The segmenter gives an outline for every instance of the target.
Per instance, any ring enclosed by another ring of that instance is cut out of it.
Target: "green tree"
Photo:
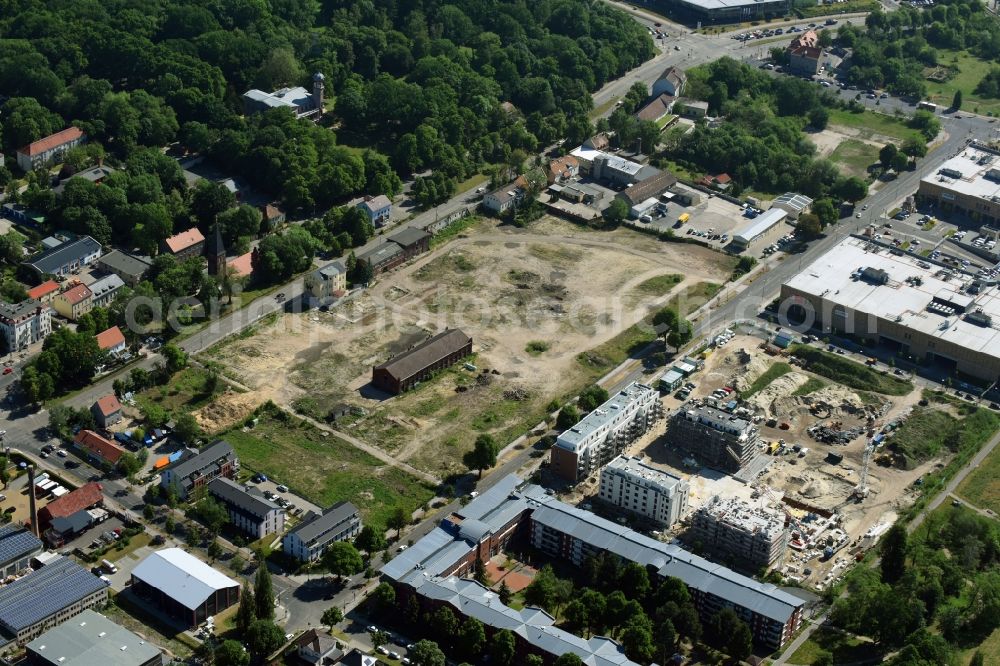
[[[475,618],[470,617],[463,622],[457,636],[457,645],[460,652],[470,659],[477,659],[481,654],[482,650],[486,643],[486,636],[484,627],[481,621]]]
[[[408,655],[412,662],[413,666],[445,666],[446,662],[446,657],[435,642],[425,639],[419,641],[414,645],[413,649],[408,651]]]
[[[478,470],[480,479],[482,477],[483,471],[496,465],[497,460],[497,456],[500,450],[500,446],[491,435],[484,433],[476,437],[473,449],[463,455],[463,463],[471,470]]]
[[[321,617],[321,622],[332,630],[334,626],[340,623],[343,619],[343,612],[339,607],[333,606],[324,611]]]
[[[651,660],[655,652],[655,646],[652,633],[649,627],[641,623],[630,624],[626,626],[621,635],[621,640],[627,656],[634,661],[645,663]]]
[[[571,403],[566,403],[559,412],[556,422],[556,428],[561,431],[568,430],[577,424],[580,419],[580,414],[575,405]]]
[[[504,629],[495,632],[491,641],[489,653],[493,661],[500,666],[512,666],[516,651],[516,642],[513,634],[510,630]]]
[[[629,206],[625,201],[616,197],[607,208],[603,211],[602,216],[606,224],[610,226],[615,226],[620,224],[627,218],[629,211]]]
[[[607,390],[596,384],[589,386],[580,393],[577,404],[581,410],[588,412],[592,411],[608,400],[609,396]]]
[[[195,417],[189,412],[185,411],[175,416],[174,434],[182,441],[186,443],[191,444],[197,440],[201,435],[201,430]]]
[[[752,634],[750,629],[744,621],[738,619],[732,631],[732,633],[727,637],[725,650],[732,659],[741,661],[746,660],[752,653]]]
[[[257,619],[255,597],[252,587],[248,584],[244,584],[241,590],[240,599],[235,621],[239,635],[246,636],[247,631],[252,623]]]
[[[172,343],[167,343],[160,351],[166,362],[166,369],[169,374],[172,375],[187,366],[188,362],[188,355],[181,349]]]
[[[914,158],[921,158],[925,156],[927,152],[927,148],[926,143],[914,138],[909,138],[904,141],[900,149],[904,154]]]
[[[801,214],[796,223],[795,229],[797,235],[806,240],[814,239],[822,233],[822,224],[818,216],[813,214]]]
[[[396,506],[391,514],[387,522],[390,529],[396,529],[396,537],[399,538],[402,528],[406,527],[410,522],[412,518],[412,513],[402,506]]]
[[[381,582],[372,593],[372,597],[375,601],[378,607],[383,610],[391,608],[395,603],[396,597],[395,590],[389,583]]]
[[[139,471],[142,469],[142,464],[135,455],[129,451],[124,451],[119,458],[117,464],[117,468],[120,473],[125,476],[131,478]]]
[[[838,219],[838,212],[832,201],[828,197],[814,201],[811,207],[811,211],[819,220],[822,227],[836,223]]]
[[[221,556],[223,552],[222,546],[217,539],[213,539],[209,545],[207,549],[207,553],[211,561],[217,560]]]
[[[340,579],[351,576],[360,572],[364,569],[364,563],[360,554],[352,543],[345,541],[337,541],[329,546],[322,555],[322,564],[325,569]]]
[[[207,497],[198,503],[197,508],[198,517],[209,529],[213,533],[218,534],[223,526],[228,520],[228,513],[224,506],[212,497]]]
[[[829,120],[829,112],[826,108],[819,106],[813,108],[808,112],[807,116],[811,127],[819,131],[825,130]]]
[[[275,600],[272,580],[266,561],[261,561],[255,576],[254,593],[256,616],[259,620],[269,621],[273,620],[275,611],[274,610]]]
[[[528,654],[525,659],[525,666],[544,666],[544,660],[541,656],[534,654]]]
[[[233,640],[225,640],[214,652],[214,662],[215,666],[248,666],[250,662],[250,655],[240,642]]]
[[[893,156],[890,166],[894,171],[901,172],[909,168],[909,157],[905,153],[899,152]]]
[[[387,543],[384,528],[376,524],[366,524],[354,541],[356,547],[370,554],[385,550]]]
[[[666,344],[679,351],[684,346],[693,338],[693,327],[689,321],[679,317],[676,327],[667,333]]]
[[[451,608],[444,606],[440,606],[430,617],[429,627],[435,632],[435,634],[443,640],[453,640],[459,628],[459,622]]]
[[[852,176],[843,179],[837,183],[837,191],[840,197],[853,203],[863,199],[868,193],[868,187],[866,183],[860,179]]]
[[[255,661],[261,662],[280,647],[284,642],[284,632],[272,620],[264,619],[258,619],[251,624],[247,632],[246,639],[250,653]]]
[[[906,570],[907,534],[905,527],[895,523],[886,534],[879,547],[881,556],[880,563],[880,568],[882,580],[887,583],[892,584],[898,581]]]
[[[898,152],[898,149],[896,145],[892,143],[887,143],[879,150],[879,162],[887,169]]]
[[[553,666],[582,666],[583,663],[580,657],[574,653],[565,653],[556,659]]]
[[[820,650],[814,658],[812,662],[812,666],[834,666],[834,660],[833,655],[831,652],[824,650]]]
[[[501,602],[505,605],[510,605],[511,600],[513,596],[513,593],[507,585],[505,581],[501,581],[500,589],[499,587],[498,592],[498,596]]]
[[[985,658],[982,652],[977,650],[970,661],[968,666],[985,666]]]

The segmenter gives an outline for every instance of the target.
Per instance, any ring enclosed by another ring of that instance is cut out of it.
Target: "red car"
[[[662,24],[658,22],[657,22],[653,24],[655,25],[654,26],[658,28],[662,27]]]
[[[11,374],[13,371],[14,370],[10,367],[5,367],[2,373],[4,375]]]

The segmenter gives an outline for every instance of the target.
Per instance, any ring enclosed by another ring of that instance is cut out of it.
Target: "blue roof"
[[[32,626],[95,593],[106,588],[106,584],[98,577],[92,574],[68,558],[62,557],[0,589],[0,627],[14,634]]]
[[[29,531],[17,525],[9,524],[0,527],[0,567],[38,551],[42,548],[42,542]]]

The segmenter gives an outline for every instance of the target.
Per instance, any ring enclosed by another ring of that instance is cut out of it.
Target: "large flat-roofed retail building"
[[[44,633],[26,646],[27,663],[33,666],[159,666],[163,663],[161,651],[152,643],[111,621],[99,613],[89,609],[71,619]]]
[[[801,318],[826,332],[846,334],[898,347],[900,352],[991,382],[1000,378],[1000,291],[996,285],[983,282],[974,276],[880,246],[857,237],[849,237],[782,285],[781,308],[794,320]]]
[[[669,0],[667,5],[679,12],[696,20],[714,23],[729,22],[741,22],[774,16],[784,15],[789,11],[790,5],[789,0]]]
[[[1000,223],[1000,151],[975,144],[971,144],[955,156],[947,160],[935,171],[921,179],[916,197],[921,201],[934,203],[940,212],[946,213],[954,211],[967,215],[977,222],[995,224]]]

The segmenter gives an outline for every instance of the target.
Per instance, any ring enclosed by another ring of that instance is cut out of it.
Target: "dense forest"
[[[473,0],[450,4],[436,0],[331,0],[218,0],[206,2],[163,0],[8,0],[0,17],[0,87],[8,97],[2,107],[2,146],[6,153],[71,124],[80,126],[116,160],[127,160],[143,147],[159,147],[177,141],[194,150],[207,152],[227,169],[284,202],[291,212],[311,212],[358,193],[395,193],[401,176],[430,169],[441,171],[434,192],[450,195],[448,179],[461,179],[489,164],[505,164],[565,136],[581,138],[589,133],[590,92],[653,55],[653,45],[646,31],[628,16],[603,4],[570,0]],[[240,95],[252,86],[267,91],[294,84],[309,87],[314,71],[325,75],[329,128],[295,120],[283,109],[243,118]]]

